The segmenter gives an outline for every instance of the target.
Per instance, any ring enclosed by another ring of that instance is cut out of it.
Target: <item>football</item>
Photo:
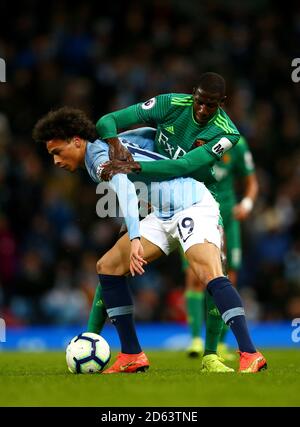
[[[111,356],[110,346],[103,337],[94,333],[84,332],[73,338],[68,345],[66,351],[66,360],[69,371],[75,374],[81,373],[85,374],[96,373],[100,373],[105,367],[109,361]]]

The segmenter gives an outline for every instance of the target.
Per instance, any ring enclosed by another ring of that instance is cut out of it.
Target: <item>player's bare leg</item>
[[[128,236],[128,233],[127,233],[121,237],[111,249],[102,256],[97,263],[97,273],[100,274],[120,275],[121,276],[129,274],[130,270],[130,260],[129,256],[131,249],[131,243]],[[147,263],[150,263],[161,256],[163,253],[160,248],[143,237],[141,237],[141,243],[143,247],[144,251],[144,258]]]
[[[129,256],[132,252],[132,245],[127,233],[118,240],[118,241],[111,250],[106,253],[97,263],[97,270],[103,291],[103,297],[109,318],[116,328],[121,342],[121,350],[114,364],[103,372],[104,374],[121,373],[131,373],[144,371],[148,369],[149,363],[147,357],[141,348],[136,333],[133,315],[133,302],[125,277],[132,269],[139,273],[144,265],[144,260],[148,263],[156,259],[162,255],[160,248],[142,237],[141,242],[142,251],[135,254],[139,256],[135,260],[131,260]]]
[[[225,323],[229,325],[237,340],[241,356],[239,372],[257,372],[262,369],[266,368],[266,361],[261,353],[257,352],[248,331],[243,305],[239,295],[230,282],[223,274],[219,249],[213,244],[206,241],[206,243],[196,244],[187,249],[186,256],[191,267],[201,282],[205,285],[212,296],[217,307]]]
[[[127,235],[125,238],[126,231],[112,249],[105,254],[98,262],[97,271],[99,275],[105,267],[106,274],[110,274],[110,271],[114,271],[116,275],[122,275],[123,271],[127,271],[128,255],[130,253],[130,242]],[[96,289],[92,307],[89,318],[88,325],[88,332],[100,333],[104,325],[107,318],[106,308],[102,296],[102,288],[100,282]],[[146,255],[150,263],[155,257],[162,255],[160,249],[142,237],[141,241],[143,246],[143,258],[146,250]],[[135,270],[132,274],[143,274],[145,263],[140,261],[140,258],[133,256],[130,261],[131,265],[131,270]],[[128,254],[125,258],[122,253]],[[115,259],[115,263],[109,262]]]
[[[193,245],[187,250],[185,254],[191,268],[195,274],[198,279],[203,285],[206,289],[208,283],[212,280],[218,277],[223,276],[223,272],[220,257],[220,250],[214,244],[207,242]]]
[[[198,289],[200,284],[205,289],[207,284],[216,277],[220,277],[222,274],[222,267],[221,263],[215,263],[214,260],[220,256],[219,249],[214,244],[208,243],[194,245],[187,250],[186,255],[189,262],[190,275],[194,277],[194,283],[198,282]],[[211,346],[207,346],[208,331],[213,325],[213,337],[215,338],[216,333],[218,334],[217,338],[213,344],[213,350],[216,350],[216,344],[220,335],[223,322],[210,295],[208,293],[206,298],[207,312],[207,319],[211,322],[207,322],[206,343],[206,350],[202,359],[202,372],[212,372],[221,373],[234,372],[234,369],[228,367],[221,362],[218,357],[216,351],[212,351]],[[216,326],[220,324],[216,332]]]

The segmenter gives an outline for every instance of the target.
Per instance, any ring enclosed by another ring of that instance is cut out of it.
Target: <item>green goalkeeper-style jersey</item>
[[[255,169],[253,159],[247,143],[244,137],[240,137],[239,143],[224,155],[220,161],[213,166],[217,183],[214,187],[214,191],[216,198],[220,205],[221,212],[224,219],[227,212],[231,213],[233,207],[236,203],[235,187],[234,182],[236,178],[247,176],[254,173]]]
[[[204,125],[199,124],[193,117],[193,95],[171,93],[157,96],[143,103],[139,103],[118,111],[103,116],[96,124],[97,130],[102,139],[116,137],[119,129],[126,128],[141,123],[146,123],[157,128],[155,143],[156,151],[174,160],[160,160],[153,162],[140,162],[142,173],[160,179],[189,175],[197,179],[197,171],[204,167],[211,166],[228,150],[238,142],[240,136],[238,130],[223,109],[219,108],[211,119]]]

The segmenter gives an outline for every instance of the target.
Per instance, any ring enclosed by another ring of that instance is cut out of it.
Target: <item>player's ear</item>
[[[79,148],[81,145],[81,138],[77,137],[74,137],[73,139],[76,147]]]

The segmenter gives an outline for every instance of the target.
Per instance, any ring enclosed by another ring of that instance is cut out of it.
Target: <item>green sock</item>
[[[227,334],[230,329],[231,328],[224,323],[226,322],[223,322],[223,326],[220,337],[220,342],[223,343],[225,342]]]
[[[206,329],[205,350],[204,355],[213,354],[217,354],[217,346],[219,342],[222,329],[224,323],[222,318],[217,308],[211,295],[210,295],[208,291],[205,292],[206,298]]]
[[[100,334],[102,330],[106,320],[107,316],[106,308],[105,307],[102,298],[102,289],[100,283],[99,283],[96,289],[92,306],[89,317],[87,329],[88,332],[94,332],[92,333]]]
[[[192,338],[199,337],[201,333],[202,326],[204,321],[204,292],[192,291],[189,290],[185,292],[186,305],[187,313],[187,321],[191,332]]]

